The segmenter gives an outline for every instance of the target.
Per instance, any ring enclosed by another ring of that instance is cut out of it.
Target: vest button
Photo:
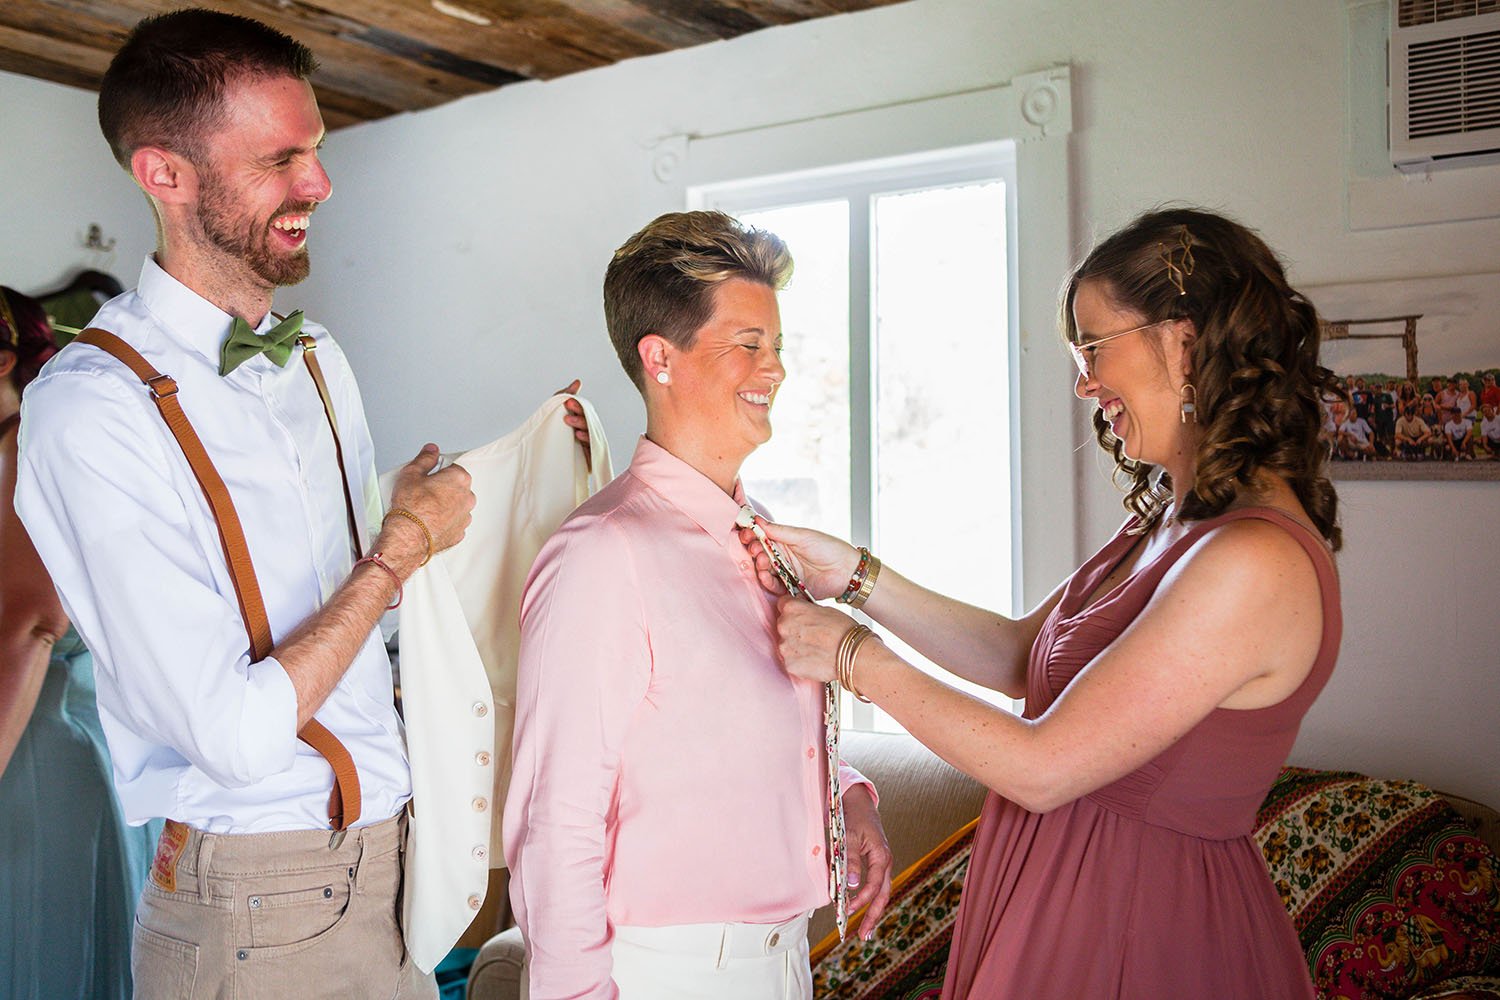
[[[483,797],[475,797],[472,801],[472,807],[475,812],[484,812],[488,806],[487,800]]]
[[[475,762],[479,767],[488,766],[491,761],[491,754],[486,751],[480,751],[475,754]]]

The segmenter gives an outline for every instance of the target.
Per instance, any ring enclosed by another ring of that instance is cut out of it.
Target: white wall
[[[1063,61],[1074,66],[1073,170],[1077,245],[1161,201],[1181,199],[1227,210],[1260,229],[1303,284],[1500,269],[1500,220],[1351,233],[1345,224],[1346,10],[1333,0],[1249,4],[1193,1],[1110,4],[1089,0],[919,0],[898,6],[758,33],[732,42],[634,61],[554,82],[516,86],[416,115],[340,132],[326,156],[339,190],[315,227],[319,266],[303,295],[338,326],[362,376],[383,459],[392,463],[433,434],[447,447],[484,441],[514,425],[548,391],[578,373],[606,418],[623,462],[642,423],[641,407],[606,345],[599,305],[599,281],[611,249],[653,215],[682,207],[680,189],[651,176],[652,145],[665,136],[725,132],[983,87]],[[1500,564],[1500,486],[1489,484],[1344,484],[1346,635],[1340,668],[1306,723],[1295,760],[1411,776],[1500,804],[1500,616],[1493,612],[1494,567]],[[1086,450],[1079,457],[1082,516],[1078,524],[1050,524],[1036,511],[1025,530],[1035,557],[1050,547],[1093,549],[1122,516],[1103,466]],[[1070,448],[1067,432],[1035,426],[1022,428],[1022,449]],[[409,343],[439,360],[417,371],[388,345],[396,329],[414,331]]]
[[[1081,247],[1146,207],[1177,198],[1223,209],[1254,225],[1286,256],[1297,284],[1500,270],[1500,219],[1355,232],[1346,227],[1346,7],[1335,0],[1238,3],[1227,0],[915,0],[907,4],[757,33],[731,42],[638,60],[544,84],[523,84],[428,111],[336,132],[325,151],[336,194],[314,219],[314,278],[280,296],[283,307],[304,306],[334,327],[360,374],[382,462],[394,465],[430,437],[448,448],[478,444],[510,429],[548,393],[577,374],[604,415],[622,465],[643,422],[641,406],[607,346],[599,304],[599,281],[612,249],[652,216],[682,207],[681,189],[651,176],[652,145],[667,135],[719,133],[989,86],[1059,62],[1074,66],[1074,242]],[[1339,670],[1306,722],[1294,761],[1417,778],[1500,806],[1499,620],[1491,596],[1500,555],[1500,488],[1493,484],[1343,483],[1346,634]],[[1086,449],[1078,455],[1078,523],[1050,523],[1046,511],[1032,511],[1025,530],[1035,558],[1099,545],[1122,515],[1101,463]],[[1023,427],[1022,449],[1070,448],[1083,436],[1079,427]],[[0,74],[0,115],[14,85]],[[994,391],[972,376],[961,388]],[[1351,0],[1366,15],[1370,0]]]
[[[96,123],[96,94],[0,71],[0,227],[0,283],[30,294],[51,291],[78,270],[92,267],[116,275],[127,288],[137,279],[142,256],[155,245],[155,232],[147,204],[115,163]],[[100,224],[104,238],[117,241],[111,254],[84,249],[83,239],[91,223]]]

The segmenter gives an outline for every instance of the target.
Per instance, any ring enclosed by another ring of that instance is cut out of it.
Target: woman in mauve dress
[[[1347,396],[1320,360],[1315,308],[1288,284],[1281,264],[1260,237],[1226,218],[1198,210],[1166,210],[1145,214],[1095,248],[1067,281],[1062,321],[1078,370],[1075,393],[1092,404],[1097,440],[1114,459],[1130,515],[1115,537],[1030,613],[1015,621],[927,591],[825,534],[773,525],[766,530],[800,562],[804,579],[818,597],[846,596],[920,652],[960,676],[1026,701],[1020,718],[962,693],[912,667],[878,641],[863,642],[843,678],[945,759],[991,788],[975,838],[943,994],[947,1000],[1207,997],[1252,999],[1313,997],[1309,968],[1251,834],[1256,811],[1293,745],[1301,719],[1327,680],[1337,654],[1341,625],[1338,583],[1331,552],[1339,547],[1335,497],[1318,437],[1322,399]],[[779,625],[783,661],[794,676],[831,680],[850,620],[836,610],[782,598]]]

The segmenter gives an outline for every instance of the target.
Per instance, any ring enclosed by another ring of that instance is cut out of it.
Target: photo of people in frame
[[[1479,479],[1500,481],[1500,287],[1500,274],[1485,274],[1311,287],[1306,291],[1323,320],[1322,360],[1344,380],[1346,398],[1325,401],[1323,432],[1331,457],[1331,473],[1335,479]]]

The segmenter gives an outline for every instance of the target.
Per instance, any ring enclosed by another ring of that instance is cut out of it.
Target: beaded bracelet
[[[415,514],[403,507],[393,507],[385,513],[386,518],[393,515],[400,516],[414,523],[421,531],[424,537],[426,545],[426,553],[419,566],[425,566],[430,560],[434,552],[434,540],[430,531],[423,521]]]
[[[867,548],[861,546],[858,550],[860,554],[860,558],[856,568],[844,592],[836,598],[836,603],[849,604],[861,587],[867,575],[873,556]]]
[[[363,564],[372,564],[385,571],[396,582],[397,590],[394,602],[386,606],[386,610],[393,610],[399,607],[405,594],[401,578],[392,567],[384,561],[381,551],[374,551],[354,562],[353,568],[357,568]]]
[[[852,609],[859,609],[865,604],[873,592],[881,566],[880,560],[872,555],[870,558],[868,570],[857,591],[846,603]]]

